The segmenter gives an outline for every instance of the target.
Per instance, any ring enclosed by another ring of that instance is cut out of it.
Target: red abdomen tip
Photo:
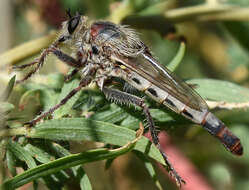
[[[234,154],[239,156],[243,155],[243,148],[239,140],[238,143],[234,145],[231,149],[231,152]]]

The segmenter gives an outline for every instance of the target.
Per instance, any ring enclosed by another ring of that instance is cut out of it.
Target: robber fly
[[[130,104],[136,106],[141,107],[146,117],[152,138],[153,142],[159,149],[167,165],[170,172],[175,178],[180,185],[183,181],[170,164],[165,154],[161,149],[156,131],[154,122],[151,116],[150,112],[143,99],[132,94],[111,87],[111,82],[113,78],[119,78],[125,81],[138,90],[146,94],[158,103],[163,104],[172,110],[197,124],[201,125],[211,134],[218,138],[227,149],[236,155],[242,155],[243,149],[239,139],[215,116],[209,111],[206,103],[190,86],[177,77],[155,59],[149,49],[140,39],[135,31],[126,26],[120,25],[105,21],[90,22],[88,18],[77,13],[73,17],[68,11],[69,19],[62,24],[62,29],[57,39],[48,48],[44,50],[39,58],[32,63],[20,66],[17,68],[24,68],[32,65],[36,66],[19,82],[22,82],[29,78],[43,66],[46,56],[51,53],[55,55],[59,59],[75,69],[66,77],[69,79],[78,72],[81,77],[79,86],[74,89],[58,104],[29,122],[30,125],[34,125],[42,119],[52,113],[61,106],[65,104],[70,98],[91,82],[95,82],[99,88],[109,100],[124,104]],[[63,53],[59,47],[66,44],[73,50],[73,56]]]

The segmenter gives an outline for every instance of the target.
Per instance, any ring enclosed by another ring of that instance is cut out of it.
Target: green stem
[[[236,6],[226,5],[222,5],[216,4],[218,5],[209,4],[205,4],[201,5],[189,7],[186,7],[177,9],[169,10],[163,14],[168,19],[175,22],[180,22],[188,20],[199,17],[200,16],[218,13],[222,13],[226,11],[233,11],[235,7]]]
[[[133,9],[132,4],[130,0],[124,0],[121,5],[114,10],[109,17],[109,20],[117,24],[120,23],[121,20],[132,13],[133,11]]]
[[[37,53],[42,49],[47,47],[54,39],[56,37],[56,33],[54,32],[53,32],[48,35],[37,39],[36,39],[20,45],[4,53],[0,54],[0,64],[3,65],[10,64],[14,64],[28,57]]]
[[[61,170],[70,168],[78,165],[96,161],[100,160],[111,159],[126,153],[132,150],[134,147],[139,137],[133,141],[128,143],[124,146],[120,148],[112,150],[102,149],[104,148],[93,150],[91,150],[86,152],[75,154],[70,155],[53,161],[48,163],[42,164],[34,168],[28,170],[24,172],[5,182],[0,188],[7,189],[13,189],[21,186],[27,183],[35,180],[41,177],[49,175],[57,172]]]
[[[4,137],[14,136],[19,135],[27,135],[28,133],[27,129],[24,127],[17,127],[19,128],[6,129],[0,130],[0,139]]]
[[[172,72],[176,70],[177,66],[179,65],[183,58],[185,53],[186,47],[186,46],[185,42],[181,42],[180,47],[176,55],[173,59],[168,65],[167,67],[171,72],[172,70]]]
[[[202,16],[197,20],[204,21],[249,21],[249,8],[235,8],[237,9],[232,9],[234,10],[218,13],[217,13],[210,15],[206,15]]]

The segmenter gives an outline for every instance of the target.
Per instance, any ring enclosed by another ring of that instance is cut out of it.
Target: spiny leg
[[[182,183],[186,183],[185,182],[178,174],[172,166],[168,159],[166,155],[163,151],[160,145],[156,130],[155,125],[150,113],[149,109],[146,105],[143,99],[133,95],[113,89],[104,87],[102,91],[104,91],[103,92],[107,98],[107,99],[112,100],[118,103],[129,105],[130,104],[141,107],[142,108],[148,122],[151,135],[153,143],[156,145],[160,152],[166,164],[168,170],[171,176],[172,175],[175,179],[176,181],[178,186],[181,186]]]
[[[79,86],[75,88],[69,93],[68,94],[67,96],[60,101],[61,102],[57,104],[53,107],[48,110],[49,111],[44,112],[37,117],[30,121],[31,122],[25,123],[28,124],[29,126],[33,126],[34,125],[42,119],[49,115],[50,114],[51,114],[57,109],[63,105],[67,103],[68,100],[78,92],[84,87],[88,85],[92,80],[92,77],[90,76],[88,76],[86,77],[80,81],[80,82]]]
[[[33,62],[27,64],[19,65],[15,65],[11,68],[14,69],[24,69],[24,68],[32,66],[38,63],[37,61],[33,61]]]
[[[66,64],[75,68],[79,68],[83,66],[84,63],[80,63],[82,62],[76,60],[72,57],[66,54],[59,49],[53,45],[51,46],[42,52],[41,56],[39,57],[37,61],[32,62],[32,63],[21,66],[15,67],[18,68],[23,68],[31,66],[35,64],[37,64],[35,68],[28,73],[22,80],[17,81],[17,83],[20,83],[28,79],[42,67],[44,63],[45,59],[49,53],[53,53],[57,58],[66,63]]]

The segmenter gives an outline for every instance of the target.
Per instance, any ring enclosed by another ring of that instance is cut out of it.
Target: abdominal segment
[[[156,86],[141,76],[135,73],[124,79],[138,90],[142,91],[157,102],[164,105],[169,108],[173,111],[181,115],[197,124],[203,125],[204,130],[205,128],[209,133],[218,138],[227,149],[234,154],[238,155],[242,155],[243,149],[239,139],[234,135],[232,133],[219,119],[206,109],[202,109],[198,110],[191,108],[188,103],[184,103],[180,101],[176,98],[165,91]]]
[[[208,112],[206,116],[204,118],[201,124],[203,125],[203,127],[213,135],[219,139],[226,148],[234,154],[238,155],[242,155],[243,153],[243,148],[240,142],[240,139],[233,134],[232,133],[219,119],[210,112]]]

